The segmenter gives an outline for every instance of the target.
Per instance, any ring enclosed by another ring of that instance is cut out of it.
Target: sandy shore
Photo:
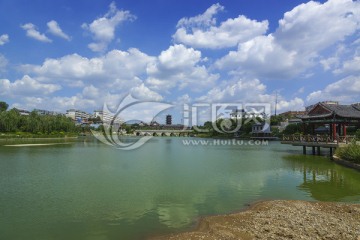
[[[255,204],[245,211],[227,215],[206,217],[200,220],[198,226],[194,231],[171,235],[153,238],[154,239],[170,239],[174,240],[181,239],[205,239],[209,240],[232,239],[335,239],[351,239],[360,240],[360,204],[351,204],[320,202],[294,201],[277,200],[275,201],[268,201]]]
[[[38,144],[17,144],[5,145],[3,146],[10,147],[21,147],[36,146],[46,146],[57,145],[72,144],[70,143],[40,143]]]

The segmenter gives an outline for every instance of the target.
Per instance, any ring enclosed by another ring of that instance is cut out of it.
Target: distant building
[[[251,133],[253,137],[266,137],[271,135],[271,131],[270,126],[268,123],[257,123],[252,125],[252,131]]]
[[[83,111],[78,110],[74,109],[69,109],[68,111],[67,109],[65,116],[70,118],[76,121],[83,122],[87,122],[91,115]]]
[[[166,125],[172,125],[172,116],[170,115],[166,115]]]
[[[60,115],[64,115],[63,113],[55,112],[56,111],[51,111],[39,109],[34,109],[35,112],[39,115],[53,115],[51,116]]]
[[[121,124],[125,122],[118,116],[115,117],[115,115],[109,112],[105,111],[105,112],[101,110],[95,110],[92,116],[92,118],[100,118],[101,121],[105,123],[109,123],[110,124],[112,122],[117,124]]]
[[[151,127],[157,127],[161,125],[159,123],[155,121],[151,121],[150,124]]]
[[[138,125],[141,127],[147,126],[149,125],[141,121]]]
[[[103,119],[103,111],[101,110],[94,110],[93,118],[97,118],[98,116],[102,121]]]
[[[244,109],[240,109],[239,111],[238,109],[230,113],[230,119],[242,119],[244,118],[246,114]]]
[[[19,114],[23,116],[27,116],[30,115],[30,111],[21,109],[16,109],[19,113]]]

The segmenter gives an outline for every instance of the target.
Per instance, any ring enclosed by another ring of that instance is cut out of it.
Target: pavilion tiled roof
[[[332,116],[344,118],[360,119],[360,105],[339,105],[322,103],[318,103],[316,106],[320,105],[322,107],[328,111],[328,113],[316,114],[311,114],[311,110],[307,115],[297,116],[300,118],[305,120],[306,119],[323,118],[327,118]]]
[[[360,118],[360,110],[354,105],[338,105],[324,104],[322,103],[324,106],[325,107],[332,111],[335,114],[341,117],[348,118]]]

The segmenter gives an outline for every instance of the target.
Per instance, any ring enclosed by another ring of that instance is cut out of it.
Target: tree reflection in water
[[[294,171],[302,173],[303,177],[303,181],[297,188],[308,193],[313,198],[320,201],[329,201],[352,202],[360,202],[360,172],[356,170],[347,168],[336,164],[325,157],[318,156],[290,155],[283,157]]]

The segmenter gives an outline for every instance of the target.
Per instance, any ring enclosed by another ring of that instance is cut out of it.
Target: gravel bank
[[[181,239],[205,239],[209,240],[232,239],[337,239],[351,239],[360,240],[360,204],[351,204],[320,202],[294,201],[277,200],[257,203],[252,206],[247,210],[242,212],[220,216],[212,216],[201,219],[196,230],[189,232],[155,238],[153,239],[170,239],[174,240]]]

